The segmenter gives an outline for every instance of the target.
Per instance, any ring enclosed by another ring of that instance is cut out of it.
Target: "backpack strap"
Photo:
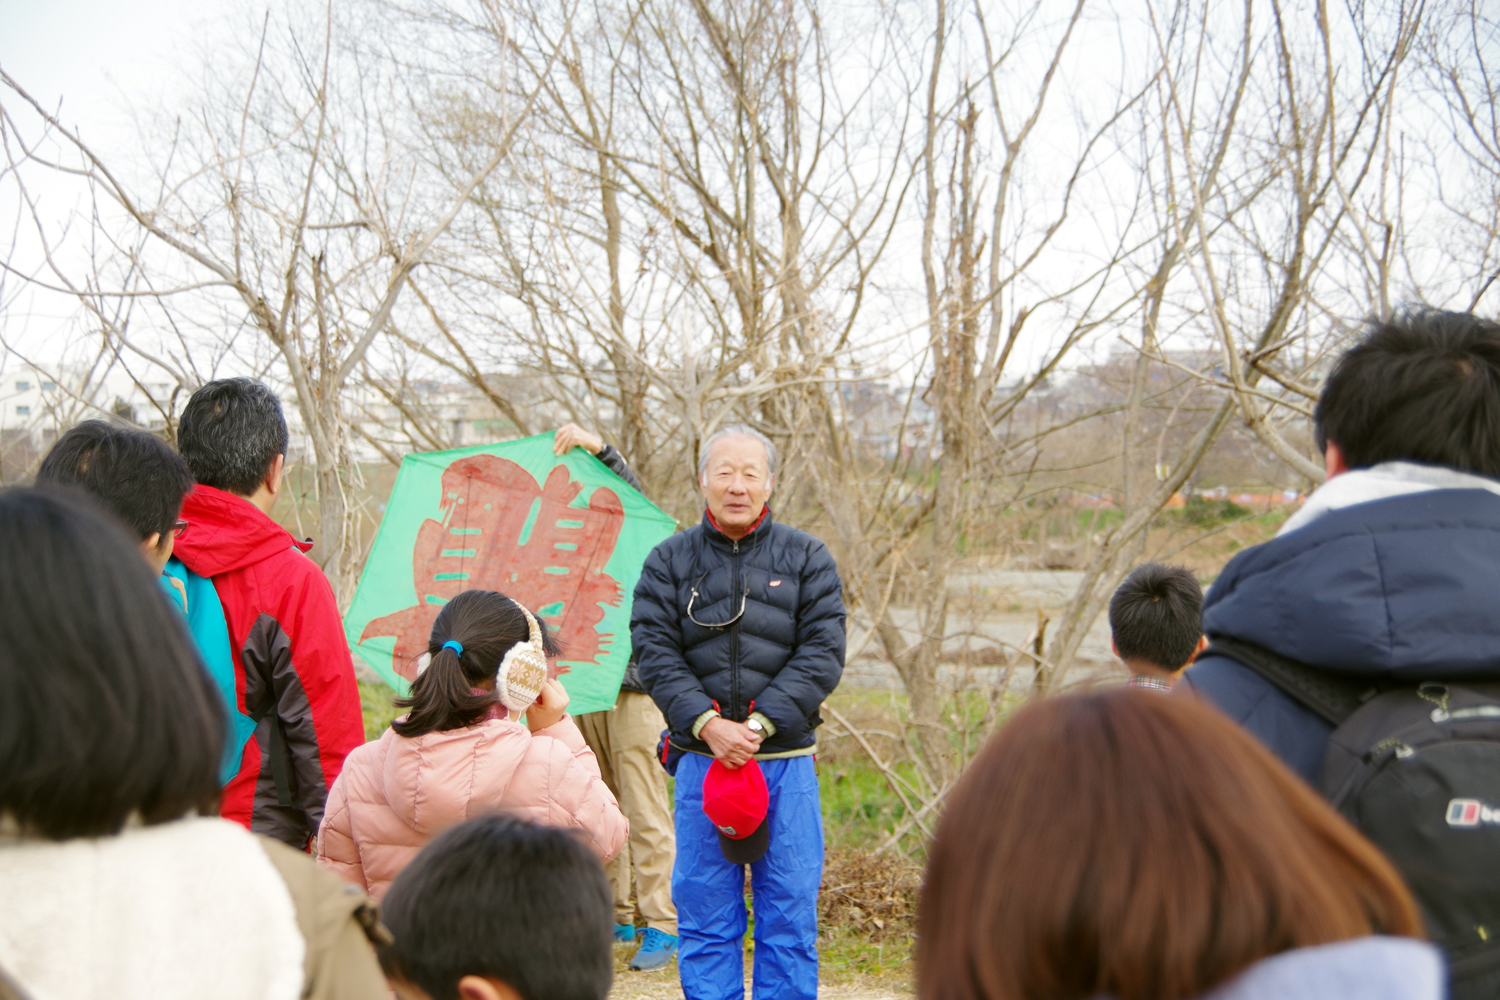
[[[1340,677],[1284,656],[1258,644],[1227,636],[1215,636],[1199,658],[1218,655],[1238,662],[1271,683],[1281,691],[1336,728],[1346,720],[1379,690],[1368,681]]]

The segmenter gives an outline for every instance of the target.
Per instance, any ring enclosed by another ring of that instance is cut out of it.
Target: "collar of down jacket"
[[[130,825],[118,835],[55,841],[16,837],[0,839],[0,882],[5,902],[0,907],[0,965],[29,996],[58,1000],[110,997],[114,1000],[197,1000],[206,996],[234,1000],[294,1000],[302,994],[304,947],[291,894],[256,837],[238,824],[217,818],[190,818],[150,826]]]

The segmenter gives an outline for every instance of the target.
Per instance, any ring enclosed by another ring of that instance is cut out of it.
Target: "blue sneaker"
[[[641,947],[630,963],[630,969],[637,971],[652,970],[662,968],[670,962],[678,946],[678,936],[670,935],[653,928],[647,928],[643,933]]]
[[[636,940],[637,934],[637,928],[632,924],[616,924],[614,927],[614,938],[617,943],[632,943]]]

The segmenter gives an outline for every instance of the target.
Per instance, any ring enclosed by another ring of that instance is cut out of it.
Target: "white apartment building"
[[[139,385],[124,371],[112,370],[101,376],[87,368],[64,366],[51,368],[18,362],[13,356],[0,356],[0,431],[8,438],[27,437],[39,444],[53,439],[63,430],[85,419],[114,416],[126,419],[148,429],[161,428],[166,422],[151,397],[164,398],[172,391],[168,383]]]

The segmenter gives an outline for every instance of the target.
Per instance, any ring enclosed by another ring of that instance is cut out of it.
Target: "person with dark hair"
[[[1219,576],[1205,600],[1203,624],[1211,642],[1178,686],[1217,705],[1321,791],[1391,857],[1421,903],[1428,929],[1449,952],[1455,997],[1495,997],[1500,988],[1500,871],[1487,862],[1500,847],[1500,826],[1482,818],[1500,802],[1500,725],[1500,676],[1500,480],[1500,324],[1462,313],[1415,310],[1389,320],[1370,320],[1356,344],[1336,362],[1313,414],[1328,479],[1281,528],[1276,538],[1238,554]]]
[[[325,799],[350,751],[364,742],[363,718],[352,661],[332,587],[318,566],[304,554],[313,543],[299,542],[269,516],[281,490],[289,434],[278,399],[268,387],[243,377],[208,383],[191,396],[178,423],[178,446],[198,484],[182,508],[194,530],[180,539],[168,571],[185,581],[190,625],[211,667],[233,674],[237,694],[231,749],[242,747],[238,770],[223,790],[222,815],[304,850],[322,818]]]
[[[1201,625],[1202,589],[1195,576],[1185,568],[1148,562],[1134,569],[1112,596],[1108,610],[1113,650],[1131,674],[1126,686],[1169,692],[1183,671],[1207,644]]]
[[[215,816],[219,794],[217,767],[225,735],[224,708],[212,683],[201,669],[186,629],[124,532],[88,499],[45,488],[0,492],[0,747],[0,964],[22,993],[59,1000],[91,1000],[96,997],[161,1000],[383,997],[385,985],[364,927],[378,928],[367,900],[300,854]]]
[[[488,812],[508,811],[552,824],[579,828],[602,859],[615,857],[627,837],[627,822],[601,778],[596,760],[567,712],[568,693],[550,674],[550,659],[559,652],[547,626],[512,598],[494,591],[468,590],[453,597],[437,615],[408,698],[397,703],[409,710],[378,739],[353,751],[332,790],[318,839],[318,861],[379,899],[401,871],[432,837],[464,819]]]
[[[511,815],[477,818],[445,831],[428,844],[392,883],[381,908],[394,940],[380,949],[380,961],[401,1000],[606,1000],[612,981],[610,893],[599,861],[575,832],[541,825]]]
[[[599,763],[603,779],[630,821],[629,843],[607,867],[614,895],[615,937],[621,943],[637,942],[636,915],[646,924],[639,934],[640,944],[629,965],[637,971],[661,968],[671,961],[677,946],[677,912],[671,896],[671,878],[675,849],[672,810],[664,772],[656,758],[656,745],[667,724],[641,682],[636,655],[631,653],[613,709],[582,714],[575,721]],[[575,447],[587,450],[637,490],[644,488],[619,451],[579,425],[570,422],[555,431],[554,453],[560,455]],[[632,871],[636,888],[632,894]]]
[[[172,554],[174,540],[188,525],[179,519],[183,501],[194,486],[193,476],[181,457],[161,438],[143,431],[118,427],[100,420],[89,420],[76,425],[58,438],[37,470],[36,484],[72,486],[91,494],[139,538],[140,547],[148,562],[160,575]]]
[[[946,803],[929,854],[917,920],[916,983],[919,1000],[1086,1000],[1107,997],[1117,1000],[1354,1000],[1436,1000],[1443,996],[1443,965],[1439,950],[1421,941],[1422,925],[1411,895],[1383,855],[1251,737],[1213,711],[1192,701],[1116,690],[1033,701],[1014,716],[971,763]]]
[[[1263,647],[1333,675],[1398,677],[1406,682],[1455,677],[1500,680],[1500,617],[1494,613],[1494,595],[1500,588],[1500,358],[1500,325],[1468,314],[1418,310],[1388,321],[1371,320],[1354,346],[1336,362],[1314,412],[1315,437],[1323,451],[1327,480],[1282,526],[1274,540],[1239,553],[1218,578],[1205,601],[1203,625],[1213,644],[1185,675],[1185,687],[1207,698],[1246,727],[1309,781],[1317,782],[1331,725],[1228,652],[1227,638]]]

